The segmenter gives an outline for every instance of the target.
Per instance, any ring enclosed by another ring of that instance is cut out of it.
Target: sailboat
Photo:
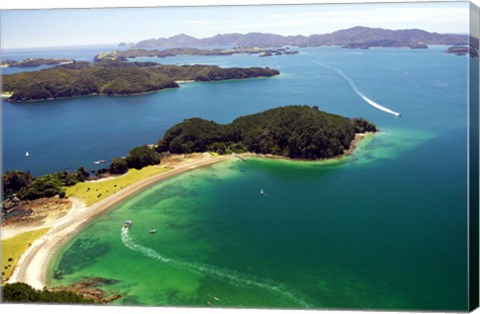
[[[27,159],[30,155],[28,151],[25,152],[25,156]]]

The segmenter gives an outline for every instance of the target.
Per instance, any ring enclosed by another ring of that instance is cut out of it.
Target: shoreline
[[[179,88],[179,86],[175,87],[169,87],[163,88],[156,90],[137,93],[125,94],[111,94],[111,95],[100,93],[94,93],[82,95],[69,96],[52,98],[40,99],[29,100],[23,101],[8,101],[11,103],[32,103],[46,101],[50,101],[61,100],[78,98],[83,97],[103,96],[110,97],[119,97],[138,96],[150,94],[158,92],[160,92],[172,89]],[[9,99],[13,94],[13,93],[8,96]]]
[[[349,149],[345,150],[342,154],[335,157],[318,159],[304,159],[292,158],[284,156],[269,154],[263,154],[247,152],[248,153],[237,154],[243,157],[263,158],[268,159],[290,161],[295,162],[316,163],[330,161],[337,161],[342,159],[352,154],[355,150],[359,142],[363,139],[369,136],[381,132],[379,131],[375,132],[356,133],[354,138],[351,142]]]
[[[160,181],[182,173],[202,167],[229,160],[231,160],[236,157],[232,155],[227,155],[188,162],[169,171],[152,176],[131,185],[113,195],[87,207],[82,204],[71,214],[67,214],[68,217],[52,225],[51,229],[43,236],[38,239],[24,252],[19,260],[15,269],[7,283],[22,282],[28,284],[36,289],[42,289],[49,284],[48,276],[49,266],[51,261],[60,248],[69,240],[96,218],[114,206],[137,193]]]
[[[77,234],[91,222],[100,215],[126,199],[158,182],[183,173],[202,167],[239,158],[246,157],[274,159],[294,161],[313,162],[320,162],[330,160],[338,160],[347,157],[353,153],[358,143],[373,132],[355,134],[355,138],[352,141],[349,149],[344,151],[342,155],[336,157],[314,160],[302,160],[294,159],[282,156],[266,155],[251,153],[225,155],[214,157],[213,155],[206,158],[191,161],[175,166],[169,171],[160,173],[139,181],[112,195],[88,207],[79,200],[74,197],[70,197],[72,203],[72,207],[67,215],[49,225],[50,229],[46,234],[35,241],[22,255],[19,260],[15,269],[7,283],[20,282],[26,283],[36,289],[42,289],[49,286],[50,282],[49,277],[50,265],[55,255],[63,245]]]
[[[2,97],[6,100],[11,103],[32,103],[46,101],[50,101],[70,99],[78,98],[83,97],[102,96],[111,97],[120,97],[139,96],[151,94],[159,92],[171,90],[180,88],[182,84],[191,83],[204,82],[202,83],[211,82],[238,81],[243,80],[261,79],[268,78],[272,78],[281,75],[279,74],[271,76],[262,76],[247,78],[230,79],[201,81],[193,80],[183,80],[173,81],[179,86],[166,87],[155,90],[142,92],[138,93],[122,94],[112,94],[110,95],[102,93],[94,93],[82,95],[78,95],[61,97],[41,99],[36,99],[20,101],[12,101],[8,99],[15,93],[7,94],[2,93]]]

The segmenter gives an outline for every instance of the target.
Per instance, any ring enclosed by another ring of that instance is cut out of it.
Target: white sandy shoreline
[[[170,171],[161,173],[147,178],[131,185],[109,197],[108,197],[89,207],[85,207],[79,200],[72,198],[73,208],[69,214],[55,222],[49,232],[34,242],[21,257],[8,283],[19,282],[24,282],[37,289],[42,289],[48,285],[48,273],[49,265],[53,257],[59,248],[99,215],[127,198],[159,181],[182,173],[190,170],[236,158],[231,155],[224,156],[215,157],[188,162]]]
[[[139,181],[92,205],[87,207],[78,199],[71,197],[72,207],[67,215],[51,223],[33,228],[29,230],[7,230],[6,236],[11,237],[23,232],[35,230],[43,228],[51,228],[45,235],[35,241],[20,258],[14,271],[7,283],[20,282],[24,282],[37,289],[42,289],[48,285],[48,273],[50,262],[58,250],[70,239],[99,215],[131,196],[161,180],[201,167],[233,159],[237,157],[241,159],[246,157],[290,160],[284,157],[248,153],[235,155],[235,154],[204,158],[183,162],[169,171],[160,173]],[[351,154],[360,140],[370,134],[357,134],[351,144],[351,148],[338,158],[342,158]],[[2,239],[5,239],[4,230],[2,230]]]

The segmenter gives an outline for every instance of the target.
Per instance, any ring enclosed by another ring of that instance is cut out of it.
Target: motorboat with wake
[[[126,230],[130,229],[133,223],[131,220],[126,220],[123,225],[123,229],[127,229]]]

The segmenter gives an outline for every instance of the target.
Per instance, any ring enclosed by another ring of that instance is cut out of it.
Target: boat
[[[265,194],[263,190],[263,187],[260,191],[260,194],[263,196],[265,196]]]
[[[94,165],[95,163],[97,165],[106,163],[106,160],[97,160],[99,161],[94,161]]]
[[[149,230],[149,233],[153,234],[156,233],[156,229],[153,229]]]
[[[127,229],[131,228],[131,227],[133,223],[131,220],[126,220],[123,225],[124,230],[125,229]]]
[[[25,152],[25,156],[27,159],[30,155],[28,151]]]

